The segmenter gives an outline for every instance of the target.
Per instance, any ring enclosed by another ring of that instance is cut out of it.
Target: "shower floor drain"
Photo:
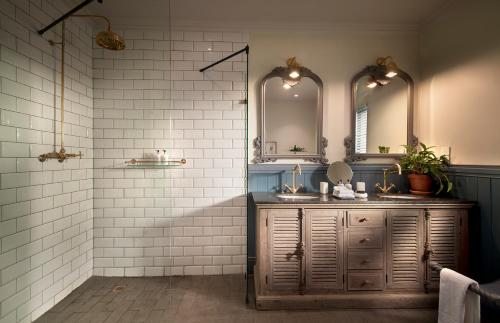
[[[115,286],[112,288],[112,292],[119,292],[124,290],[125,288],[125,286],[123,286],[117,285],[119,286]]]

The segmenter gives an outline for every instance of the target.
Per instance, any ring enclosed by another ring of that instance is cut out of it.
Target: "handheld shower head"
[[[104,19],[108,25],[107,30],[97,33],[96,38],[96,43],[101,47],[111,50],[121,50],[125,49],[125,42],[123,37],[112,31],[111,28],[110,22],[108,18],[104,16],[94,15],[72,15],[75,17],[93,18],[97,18]]]

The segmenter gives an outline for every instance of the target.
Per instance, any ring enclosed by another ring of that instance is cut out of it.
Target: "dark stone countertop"
[[[459,205],[465,207],[472,207],[475,203],[471,201],[460,199],[445,197],[424,197],[420,199],[413,199],[409,200],[405,199],[383,198],[375,194],[369,194],[368,199],[341,200],[331,196],[331,192],[328,196],[317,193],[319,198],[313,199],[301,199],[297,200],[291,199],[285,199],[276,197],[277,193],[259,192],[251,192],[251,196],[255,204],[267,204],[308,205],[346,205],[359,206],[366,205],[368,206],[373,204],[380,205],[405,205],[403,206],[414,205],[418,206],[427,205]]]

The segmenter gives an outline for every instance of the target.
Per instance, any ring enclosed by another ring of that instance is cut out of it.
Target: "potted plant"
[[[384,154],[388,154],[390,150],[390,147],[386,146],[378,146],[379,152],[380,153]]]
[[[411,189],[410,192],[414,194],[427,195],[432,194],[431,187],[432,189],[433,179],[439,185],[436,194],[440,193],[446,188],[446,192],[450,192],[452,188],[452,184],[445,172],[447,167],[450,165],[449,159],[444,155],[438,157],[432,150],[433,147],[427,147],[425,144],[421,143],[419,149],[410,145],[405,145],[406,154],[401,158],[400,163],[403,170],[409,173],[408,177]]]
[[[295,153],[300,152],[305,152],[305,148],[295,145],[288,151]]]

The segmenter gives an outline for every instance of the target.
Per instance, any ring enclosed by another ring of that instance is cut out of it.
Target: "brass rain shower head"
[[[113,32],[109,29],[107,31],[103,31],[99,32],[96,36],[96,43],[100,46],[106,49],[115,50],[121,50],[125,49],[125,43],[123,38],[119,35]]]
[[[94,15],[72,15],[75,17],[93,18],[97,18],[104,19],[108,25],[107,30],[97,33],[96,38],[96,43],[101,47],[111,50],[121,50],[125,49],[125,42],[122,36],[119,35],[111,30],[111,26],[110,22],[108,18],[104,16]]]

